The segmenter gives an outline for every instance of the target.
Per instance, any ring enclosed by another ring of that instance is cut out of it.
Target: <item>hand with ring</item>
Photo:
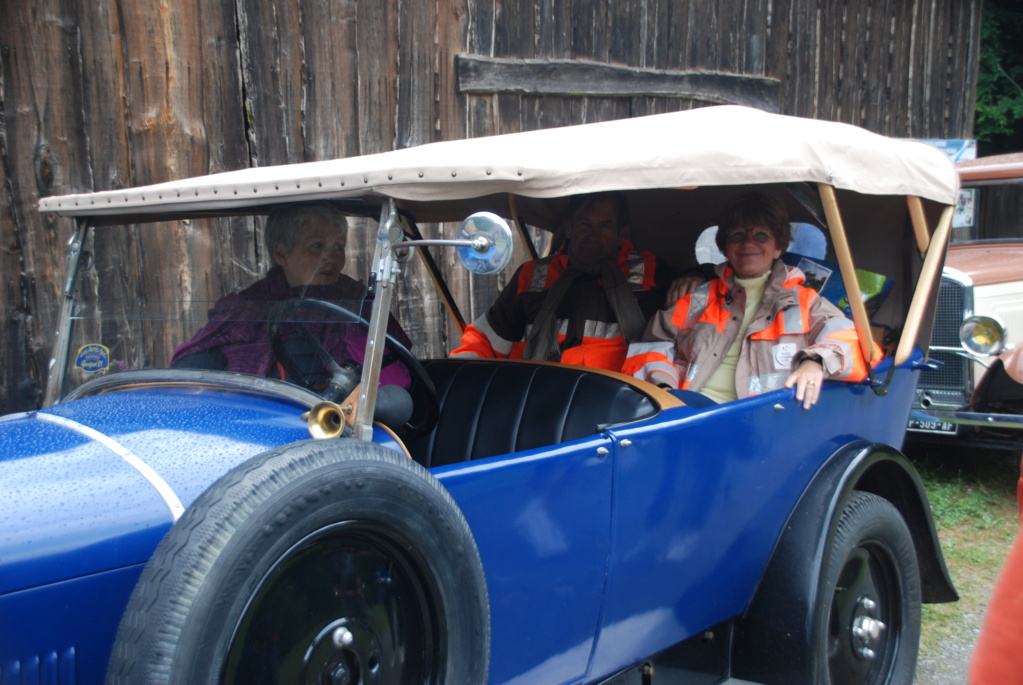
[[[796,400],[802,403],[804,409],[808,409],[818,402],[820,391],[819,387],[824,378],[823,365],[816,359],[804,359],[793,373],[789,375],[785,383],[786,388],[796,387]]]

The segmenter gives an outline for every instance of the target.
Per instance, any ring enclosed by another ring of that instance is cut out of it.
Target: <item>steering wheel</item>
[[[395,432],[405,439],[414,439],[427,433],[436,425],[439,415],[439,400],[432,380],[422,363],[399,341],[388,333],[385,337],[385,359],[381,367],[393,362],[387,360],[389,355],[406,366],[412,379],[412,392],[422,403],[422,411],[414,412],[411,418]],[[313,390],[291,356],[288,347],[280,337],[280,324],[285,320],[288,313],[300,309],[319,311],[341,319],[342,323],[356,325],[368,334],[371,324],[361,315],[333,302],[314,298],[296,298],[275,304],[270,316],[269,335],[272,348],[283,366],[300,383]],[[339,371],[357,379],[361,373],[361,365],[351,360],[334,360],[318,339],[303,323],[296,321],[299,334],[312,345],[324,368],[334,376]]]

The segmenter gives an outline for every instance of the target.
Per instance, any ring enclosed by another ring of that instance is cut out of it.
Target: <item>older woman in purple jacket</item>
[[[282,366],[269,343],[270,312],[274,303],[299,298],[309,298],[339,303],[359,313],[366,288],[359,282],[343,274],[347,233],[346,218],[335,206],[326,203],[277,208],[270,213],[264,231],[264,242],[275,263],[265,277],[238,293],[232,293],[219,300],[209,312],[209,322],[190,340],[176,350],[171,363],[172,367],[228,370],[262,376],[284,377],[307,385],[316,383],[309,377],[324,376],[324,370],[310,371],[305,379],[291,378],[293,371]],[[336,361],[350,360],[363,363],[367,334],[356,326],[337,322],[323,321],[306,325]],[[381,384],[408,387],[410,382],[408,371],[399,361],[385,367],[381,374]],[[412,343],[392,318],[388,332],[409,348]]]

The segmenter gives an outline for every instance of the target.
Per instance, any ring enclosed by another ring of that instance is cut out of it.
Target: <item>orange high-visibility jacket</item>
[[[1010,549],[1006,560],[1000,572],[985,612],[985,617],[970,661],[968,679],[969,685],[1004,685],[1023,681],[1023,588],[1023,532],[1017,532],[1017,536]]]
[[[804,273],[776,259],[756,314],[748,326],[736,367],[736,392],[740,398],[783,387],[788,376],[804,358],[820,359],[826,379],[857,381],[867,377],[868,368],[861,351],[854,326],[837,307],[810,288],[803,286]],[[725,264],[718,267],[719,276],[679,299],[673,306],[656,314],[648,323],[642,342],[631,344],[623,372],[645,380],[675,388],[699,391],[720,364],[738,334],[745,312],[745,290],[734,282],[732,269]],[[875,345],[875,360],[881,360],[881,350]]]
[[[560,254],[523,264],[489,310],[465,329],[459,347],[451,353],[451,357],[522,358],[531,327],[540,311],[548,290],[569,265],[568,254]],[[627,343],[597,275],[578,278],[558,309],[558,339],[561,349],[560,362],[619,371],[625,358]],[[670,276],[667,269],[659,268],[652,253],[634,251],[630,241],[622,240],[616,262],[631,287],[643,314],[648,318],[663,305]]]

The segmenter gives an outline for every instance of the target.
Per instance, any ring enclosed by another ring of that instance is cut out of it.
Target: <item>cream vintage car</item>
[[[964,191],[956,212],[963,216],[962,238],[955,235],[949,247],[936,309],[929,357],[934,363],[934,369],[922,372],[908,428],[912,438],[1023,451],[1023,152],[960,162],[957,167]],[[980,325],[981,336],[974,335]]]

